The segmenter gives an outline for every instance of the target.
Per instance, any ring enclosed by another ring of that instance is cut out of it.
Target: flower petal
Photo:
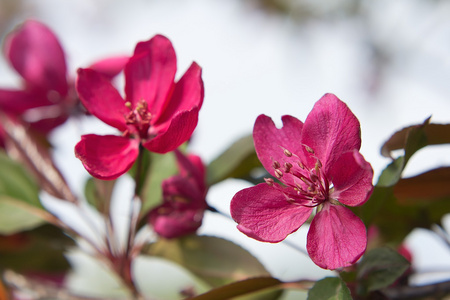
[[[167,103],[167,105],[161,115],[156,122],[159,124],[166,122],[172,118],[178,111],[189,110],[196,105],[200,109],[202,105],[204,96],[204,88],[202,78],[201,79],[202,72],[201,68],[194,62],[179,81],[175,85],[172,95]]]
[[[188,234],[195,233],[197,229],[201,226],[203,218],[204,210],[195,209],[177,210],[167,204],[164,204],[152,210],[149,214],[149,222],[153,227],[154,231],[161,236],[168,239],[180,237]]]
[[[182,177],[188,178],[194,181],[197,187],[200,191],[204,191],[206,194],[205,173],[205,167],[200,157],[196,155],[192,154],[187,156],[177,149],[174,152],[176,156],[178,165],[179,173]]]
[[[294,117],[286,115],[282,117],[283,127],[278,129],[270,117],[263,115],[261,115],[256,119],[253,131],[253,136],[256,152],[259,159],[267,171],[273,176],[275,176],[273,165],[274,161],[282,162],[287,160],[287,157],[284,152],[284,149],[288,149],[291,153],[296,153],[300,151],[301,146],[299,142],[301,138],[303,123]]]
[[[88,68],[94,70],[102,74],[105,76],[110,80],[121,72],[124,68],[130,57],[128,56],[118,56],[116,57],[112,57],[101,60],[96,62]]]
[[[168,39],[161,35],[157,35],[148,41],[137,44],[134,55],[130,59],[125,68],[125,89],[126,99],[136,105],[138,101],[143,100],[147,101],[149,109],[155,119],[158,119],[160,115],[166,106],[166,102],[173,87],[177,64],[175,52],[171,43]]]
[[[238,223],[238,229],[248,236],[260,241],[276,243],[282,241],[290,234],[294,232],[307,220],[311,213],[311,208],[306,207],[293,204],[287,201],[286,196],[279,190],[265,183],[262,183],[255,186],[239,191],[233,198],[230,206],[232,218]]]
[[[51,104],[45,95],[41,95],[34,93],[30,93],[26,91],[18,90],[12,90],[0,89],[0,109],[3,111],[15,114],[20,114],[29,109],[47,105]]]
[[[143,142],[143,146],[152,152],[161,153],[166,153],[174,150],[190,138],[197,125],[198,121],[198,108],[194,106],[193,110],[180,112],[177,114],[175,116],[167,127],[155,128],[155,137],[145,142]]]
[[[5,38],[5,54],[15,69],[27,82],[27,86],[36,89],[48,91],[55,90],[63,96],[67,94],[68,86],[66,76],[66,64],[64,52],[57,38],[51,30],[41,23],[34,20],[28,20],[20,27]]]
[[[139,153],[139,141],[134,139],[129,139],[124,137],[111,135],[101,136],[92,134],[88,135],[83,135],[80,142],[75,147],[75,156],[80,159],[87,171],[93,176],[100,179],[107,180],[115,179],[126,172],[131,168]]]
[[[335,163],[326,166],[326,170],[327,178],[331,179],[334,189],[330,197],[336,199],[340,202],[346,205],[353,206],[361,205],[368,200],[373,190],[373,186],[372,182],[373,178],[373,170],[371,166],[357,150],[353,150],[341,155]]]
[[[125,117],[126,117],[130,110],[125,105],[124,101],[118,92],[107,78],[94,70],[88,69],[79,69],[76,84],[76,88],[79,96],[83,104],[89,112],[107,124],[123,131],[127,129]]]
[[[324,165],[330,164],[335,160],[343,153],[355,149],[359,150],[361,145],[360,130],[360,125],[358,120],[345,103],[340,100],[333,94],[326,94],[317,102],[305,121],[302,135],[301,144],[307,145],[315,151],[315,155],[321,162]]]
[[[162,186],[163,194],[165,201],[168,200],[175,206],[181,209],[190,207],[201,208],[206,209],[206,202],[203,193],[199,190],[197,186],[192,184],[192,179],[178,175],[170,177],[162,182]],[[175,201],[182,198],[186,200],[180,201]]]
[[[332,270],[352,265],[362,256],[365,251],[367,243],[367,237],[365,225],[362,221],[347,208],[339,205],[326,204],[323,208],[314,218],[310,226],[307,238],[307,250],[313,262],[322,268]]]

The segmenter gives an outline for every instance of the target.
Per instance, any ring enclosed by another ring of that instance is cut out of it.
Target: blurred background
[[[251,133],[255,119],[260,114],[270,115],[279,125],[282,114],[289,114],[304,120],[316,101],[325,93],[334,93],[349,106],[361,122],[363,143],[361,152],[373,166],[376,178],[389,161],[380,155],[380,146],[396,131],[407,126],[420,123],[430,116],[433,123],[450,123],[450,0],[390,0],[368,1],[346,0],[195,0],[191,1],[173,0],[156,1],[146,0],[0,0],[0,40],[16,26],[28,18],[40,20],[52,29],[59,38],[66,53],[70,73],[74,78],[76,69],[106,56],[121,54],[131,54],[137,42],[147,40],[157,33],[167,36],[174,44],[178,60],[178,76],[182,75],[193,60],[203,68],[205,96],[198,126],[188,150],[199,154],[207,164],[239,138]],[[244,246],[262,261],[273,275],[282,279],[319,278],[329,273],[318,268],[304,255],[283,244],[270,245],[250,240],[237,231],[233,222],[223,217],[207,214],[201,233],[219,235]],[[406,241],[413,251],[415,268],[425,276],[416,276],[417,284],[450,278],[450,248],[433,234],[418,229]],[[83,180],[87,175],[81,164],[73,155],[73,148],[81,134],[107,132],[112,130],[92,120],[83,119],[68,122],[51,136],[55,146],[58,164],[75,190],[81,191]],[[417,153],[409,163],[405,175],[412,175],[437,166],[450,165],[450,147],[430,147]],[[249,183],[229,180],[211,188],[207,201],[227,214],[229,203],[234,194]],[[0,60],[0,87],[19,86],[19,79],[2,56]],[[307,229],[303,228],[287,240],[304,248]]]

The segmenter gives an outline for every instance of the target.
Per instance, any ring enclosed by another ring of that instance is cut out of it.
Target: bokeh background
[[[120,54],[130,54],[138,41],[147,40],[159,32],[171,40],[177,53],[180,76],[194,60],[202,67],[205,86],[205,102],[189,150],[198,154],[208,163],[239,138],[251,133],[255,118],[262,113],[270,116],[279,124],[281,115],[288,114],[304,120],[316,101],[325,93],[333,93],[346,102],[361,122],[363,143],[361,152],[373,166],[376,178],[389,161],[381,156],[379,150],[382,144],[392,133],[406,126],[420,123],[430,116],[435,123],[450,123],[450,4],[449,0],[381,0],[377,1],[339,0],[191,0],[153,0],[0,0],[0,40],[16,26],[29,17],[46,23],[58,36],[66,52],[70,73],[73,77],[77,68],[86,66],[102,57]],[[273,275],[282,279],[319,278],[329,273],[318,268],[304,255],[284,244],[265,244],[251,240],[237,231],[233,222],[224,217],[207,214],[201,233],[219,235],[244,246],[262,261]],[[413,251],[414,265],[421,275],[413,278],[419,284],[450,278],[450,248],[433,233],[418,229],[408,237],[407,243]],[[70,121],[52,135],[58,164],[76,191],[81,191],[86,172],[73,155],[73,147],[82,134],[112,131],[95,120],[84,118]],[[438,146],[419,151],[411,160],[404,175],[410,175],[439,166],[450,165],[450,147]],[[234,194],[249,183],[229,180],[211,189],[207,199],[212,205],[227,213],[230,200]],[[0,59],[0,87],[19,86],[19,78],[10,68],[2,55]],[[303,228],[287,239],[304,248],[307,228]],[[450,231],[449,220],[445,220],[446,227]]]

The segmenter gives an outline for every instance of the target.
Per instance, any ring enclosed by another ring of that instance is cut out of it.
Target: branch
[[[390,299],[396,300],[407,299],[415,299],[432,296],[436,297],[438,295],[442,296],[450,294],[450,281],[446,281],[427,285],[419,286],[404,286],[389,288],[381,291]]]

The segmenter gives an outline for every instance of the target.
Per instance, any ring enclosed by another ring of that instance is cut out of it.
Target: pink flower
[[[102,179],[115,179],[130,169],[139,154],[139,144],[152,152],[163,153],[172,151],[189,139],[197,124],[198,118],[198,113],[203,101],[204,91],[201,76],[201,68],[194,62],[178,82],[174,83],[174,79],[176,71],[176,56],[171,43],[165,36],[157,35],[148,41],[138,43],[132,56],[125,66],[125,101],[108,79],[91,69],[80,69],[76,85],[77,90],[82,102],[88,111],[107,124],[116,128],[122,132],[121,136],[108,135],[104,136],[92,135],[84,135],[75,148],[76,155],[82,162],[87,171],[95,177]]]
[[[61,124],[78,109],[79,102],[71,82],[68,78],[65,54],[57,38],[51,30],[43,24],[34,20],[28,20],[5,38],[4,49],[5,56],[12,66],[23,79],[23,89],[0,89],[0,109],[11,116],[20,117],[27,123],[31,123],[34,128],[43,133],[47,133],[52,129]],[[109,77],[113,77],[123,69],[125,57],[117,57],[97,62],[100,70]]]
[[[283,127],[279,130],[268,116],[260,115],[256,120],[253,133],[255,148],[259,159],[267,171],[279,180],[281,184],[270,178],[266,182],[240,191],[233,198],[231,204],[231,215],[238,224],[238,229],[247,235],[258,240],[272,243],[279,242],[298,229],[310,216],[314,208],[318,208],[310,226],[307,238],[307,250],[311,258],[318,266],[328,269],[335,269],[351,265],[357,261],[365,251],[367,243],[366,228],[362,221],[344,206],[358,206],[367,201],[373,189],[372,181],[373,173],[371,166],[359,152],[361,143],[359,122],[346,105],[332,94],[326,94],[316,104],[304,123],[291,116],[282,116]]]
[[[174,238],[193,233],[201,226],[204,212],[207,208],[207,204],[205,199],[207,191],[205,180],[205,169],[201,160],[198,156],[194,155],[185,156],[177,150],[175,152],[177,158],[179,170],[179,175],[174,176],[164,181],[162,185],[163,193],[163,203],[159,206],[150,211],[148,219],[154,230],[157,234],[165,238]]]

